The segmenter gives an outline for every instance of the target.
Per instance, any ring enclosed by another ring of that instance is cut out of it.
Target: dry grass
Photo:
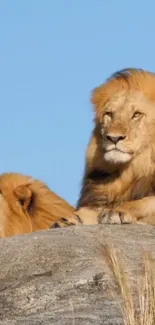
[[[104,251],[108,260],[111,269],[113,273],[114,277],[120,291],[123,302],[123,304],[119,305],[123,314],[124,324],[127,325],[155,325],[155,264],[152,258],[151,254],[144,252],[143,257],[143,264],[144,268],[142,274],[136,277],[135,282],[136,280],[136,297],[135,296],[135,289],[133,294],[133,286],[126,271],[120,258],[120,254],[116,253],[115,247],[106,245],[104,247]],[[136,298],[133,300],[133,296]],[[135,306],[135,300],[137,301]]]

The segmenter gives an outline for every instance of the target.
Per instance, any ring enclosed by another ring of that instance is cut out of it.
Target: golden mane
[[[71,218],[74,210],[72,206],[63,199],[49,189],[49,187],[44,183],[38,180],[35,180],[31,177],[16,173],[5,173],[0,176],[0,213],[1,217],[0,228],[0,237],[4,237],[11,236],[17,234],[22,234],[43,229],[48,229],[53,222],[58,221],[62,217],[66,215]]]
[[[115,93],[122,91],[128,92],[133,89],[142,92],[146,97],[152,101],[155,101],[155,89],[154,85],[155,81],[155,74],[151,72],[145,71],[142,69],[127,68],[112,74],[112,76],[111,77],[107,79],[105,83],[95,88],[92,92],[91,101],[94,106],[96,113],[98,118],[102,112],[102,108],[105,104],[112,96]]]

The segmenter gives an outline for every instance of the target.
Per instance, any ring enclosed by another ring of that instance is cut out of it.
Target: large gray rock
[[[111,286],[115,287],[111,271],[105,257],[102,245],[108,242],[113,243],[115,247],[121,250],[125,265],[131,277],[135,275],[135,271],[140,270],[140,264],[142,248],[149,250],[155,257],[155,228],[150,226],[134,226],[130,225],[122,226],[111,225],[102,226],[88,226],[72,227],[45,231],[41,231],[28,235],[14,237],[0,240],[0,325],[100,325],[110,325],[122,324],[122,320],[119,308],[111,293]]]

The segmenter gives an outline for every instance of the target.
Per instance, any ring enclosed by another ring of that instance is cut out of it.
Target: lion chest
[[[100,173],[95,171],[86,179],[83,185],[80,198],[77,205],[78,207],[87,206],[94,208],[99,207],[113,207],[117,206],[122,202],[140,199],[145,197],[155,195],[155,188],[154,175],[147,176],[135,181],[125,181],[117,174],[112,176],[107,174]]]
[[[116,183],[115,185],[111,183],[109,186],[110,187],[107,192],[107,200],[106,205],[108,206],[113,205],[111,206],[116,206],[120,204],[121,202],[137,200],[146,197],[155,195],[155,185],[154,176],[151,175],[146,177],[146,176],[141,178],[141,179],[134,181],[128,184],[123,184],[120,187],[118,183],[118,189]]]

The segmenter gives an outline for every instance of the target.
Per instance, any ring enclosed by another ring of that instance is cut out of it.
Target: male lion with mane
[[[78,201],[75,219],[74,223],[92,224],[99,223],[122,224],[139,223],[155,225],[155,74],[139,69],[128,68],[115,73],[103,84],[95,89],[92,94],[92,102],[95,111],[94,128],[87,148],[86,155],[85,169],[80,196]],[[64,220],[56,226],[64,226]]]
[[[59,220],[63,215],[67,215],[69,218],[70,224],[74,209],[74,208],[68,204],[68,203],[53,192],[44,183],[27,176],[21,174],[15,173],[5,173],[0,176],[0,237],[7,237],[19,234],[29,233],[35,231],[43,229],[49,229],[50,225],[54,222]]]

